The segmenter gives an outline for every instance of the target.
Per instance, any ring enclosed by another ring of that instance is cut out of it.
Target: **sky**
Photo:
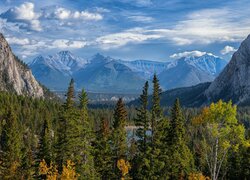
[[[166,61],[189,55],[201,55],[205,53],[210,53],[228,60],[237,49],[242,41],[250,34],[250,1],[248,0],[179,0],[32,0],[28,1],[18,0],[0,0],[0,32],[3,33],[15,54],[24,61],[28,62],[38,55],[47,55],[54,54],[63,50],[68,50],[80,57],[88,58],[98,53],[115,58],[127,60],[144,59],[158,61]]]

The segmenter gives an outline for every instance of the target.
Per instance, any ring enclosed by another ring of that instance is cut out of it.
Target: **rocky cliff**
[[[206,97],[208,98],[209,102],[214,101],[218,101],[216,100],[222,99],[226,101],[231,100],[236,104],[244,104],[250,102],[250,46],[250,34],[242,43],[240,47],[237,52],[234,53],[230,62],[229,63],[222,72],[209,87],[205,92]]]
[[[0,91],[8,91],[17,93],[19,95],[26,95],[34,97],[43,97],[44,93],[43,89],[36,80],[32,74],[31,70],[15,56],[12,52],[10,47],[2,34],[0,32]]]

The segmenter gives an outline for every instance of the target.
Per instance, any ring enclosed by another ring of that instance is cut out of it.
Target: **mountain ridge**
[[[62,51],[53,56],[39,56],[36,58],[29,64],[34,73],[36,78],[51,89],[54,90],[65,90],[70,79],[74,78],[76,83],[76,87],[80,89],[84,87],[86,90],[97,92],[115,92],[120,93],[124,92],[135,93],[139,92],[143,81],[150,80],[155,72],[158,75],[165,71],[170,72],[170,76],[166,79],[164,76],[160,80],[169,84],[167,79],[173,80],[172,86],[166,86],[162,82],[162,88],[165,89],[188,86],[213,80],[222,69],[223,65],[217,67],[218,61],[227,62],[221,59],[207,54],[203,56],[203,62],[201,60],[196,63],[192,62],[202,57],[196,57],[184,58],[186,64],[185,69],[190,68],[190,75],[186,77],[185,83],[177,79],[175,68],[179,69],[178,64],[183,59],[162,62],[147,60],[140,60],[126,61],[119,59],[115,59],[111,57],[102,55],[98,53],[88,59],[83,59],[75,56],[71,53],[67,51]],[[72,68],[68,66],[61,66],[63,63],[64,57],[59,58],[58,54],[64,55],[65,54],[70,54],[71,60],[77,64],[77,58],[84,61],[83,66],[77,66],[80,68]],[[121,82],[126,83],[125,87]],[[45,61],[52,62],[54,63],[48,63]],[[211,58],[205,62],[207,58]],[[193,81],[194,77],[197,81]],[[126,74],[129,78],[125,77]],[[198,63],[200,63],[206,64],[204,65]],[[58,63],[59,65],[53,64]],[[202,72],[207,71],[207,73]],[[210,68],[210,70],[206,70]]]

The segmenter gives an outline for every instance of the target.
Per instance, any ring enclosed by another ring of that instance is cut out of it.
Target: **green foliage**
[[[168,133],[166,139],[166,146],[165,150],[166,156],[166,161],[165,170],[166,174],[165,176],[170,178],[171,179],[179,179],[182,177],[187,177],[187,176],[191,171],[193,167],[193,158],[192,154],[187,145],[185,139],[185,134],[186,136],[184,125],[184,119],[180,105],[179,101],[177,98],[171,112],[171,119],[169,125]]]
[[[89,109],[87,94],[83,89],[79,95],[78,106],[74,100],[74,83],[72,79],[68,89],[66,102],[63,104],[53,99],[35,99],[4,92],[0,92],[0,179],[31,179],[54,178],[103,179],[131,178],[136,179],[193,179],[197,178],[208,179],[209,175],[213,179],[250,179],[250,166],[249,115],[250,111],[247,107],[241,108],[237,111],[236,106],[220,101],[201,110],[197,108],[182,109],[177,99],[172,108],[160,107],[161,95],[160,86],[157,77],[154,75],[152,106],[148,105],[148,83],[145,83],[138,108],[128,107],[119,99],[113,111],[113,107],[94,109]],[[136,136],[131,132],[131,128],[136,131]],[[44,170],[45,174],[41,174],[40,170]],[[130,127],[126,127],[129,123]]]
[[[1,150],[2,148],[1,154],[0,171],[0,175],[6,179],[14,179],[18,177],[19,175],[19,169],[21,165],[21,151],[22,145],[21,136],[20,129],[19,131],[20,126],[18,123],[17,118],[12,109],[10,108],[4,119],[5,123],[3,127],[3,131],[1,137]]]
[[[143,89],[142,93],[140,96],[140,106],[137,110],[137,116],[135,119],[135,125],[137,126],[136,135],[138,139],[137,142],[138,152],[135,157],[132,171],[135,171],[136,177],[137,178],[141,179],[145,179],[145,177],[149,177],[150,173],[150,160],[149,158],[151,147],[149,142],[150,138],[149,134],[150,130],[150,121],[148,113],[148,89],[149,87],[148,82],[146,82]],[[131,146],[133,145],[135,144],[131,144]]]
[[[156,75],[154,75],[153,80],[153,93],[152,100],[151,121],[151,128],[150,155],[150,171],[149,176],[153,179],[159,179],[161,176],[164,165],[165,164],[162,158],[162,152],[163,144],[162,142],[164,133],[163,131],[167,125],[166,120],[167,119],[163,118],[163,113],[162,109],[160,105],[160,95],[161,91],[160,87],[159,82]]]
[[[217,104],[212,103],[209,107],[204,108],[200,115],[193,119],[193,123],[199,127],[202,132],[200,139],[201,149],[202,147],[203,152],[202,152],[205,159],[212,179],[214,180],[218,179],[221,174],[221,169],[226,162],[227,156],[230,151],[237,152],[240,145],[249,146],[249,142],[245,140],[245,129],[243,125],[239,124],[236,115],[237,111],[236,106],[232,105],[232,101],[227,103],[220,100]]]
[[[112,145],[111,146],[113,154],[112,156],[113,162],[113,166],[115,174],[114,175],[115,178],[119,178],[120,176],[120,174],[118,169],[116,166],[117,161],[120,159],[126,159],[127,155],[127,143],[126,138],[127,136],[125,128],[127,119],[127,114],[124,103],[123,102],[121,98],[119,98],[114,111],[114,119],[112,135],[111,140]]]
[[[100,174],[101,179],[105,180],[107,179],[111,179],[111,177],[114,177],[113,170],[113,162],[111,144],[111,130],[109,124],[109,122],[104,118],[102,118],[99,129],[96,133],[96,139],[94,144],[95,154],[94,158],[95,166],[96,171]]]

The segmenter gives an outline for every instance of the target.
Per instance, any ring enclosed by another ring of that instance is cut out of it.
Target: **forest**
[[[139,99],[141,104],[137,107],[127,106],[120,97],[114,108],[92,108],[88,103],[88,96],[84,89],[79,94],[75,93],[73,78],[69,85],[65,102],[51,99],[36,99],[25,96],[20,96],[7,92],[0,92],[0,179],[21,180],[39,179],[56,180],[74,180],[78,179],[97,180],[136,179],[140,180],[173,179],[203,180],[232,179],[240,179],[245,180],[250,179],[250,107],[238,107],[230,102],[219,101],[203,108],[187,108],[181,107],[181,103],[177,98],[172,107],[161,107],[161,91],[159,81],[155,75],[152,82],[153,87],[152,102],[149,102],[149,83],[146,81]],[[128,139],[128,134],[132,135]]]

